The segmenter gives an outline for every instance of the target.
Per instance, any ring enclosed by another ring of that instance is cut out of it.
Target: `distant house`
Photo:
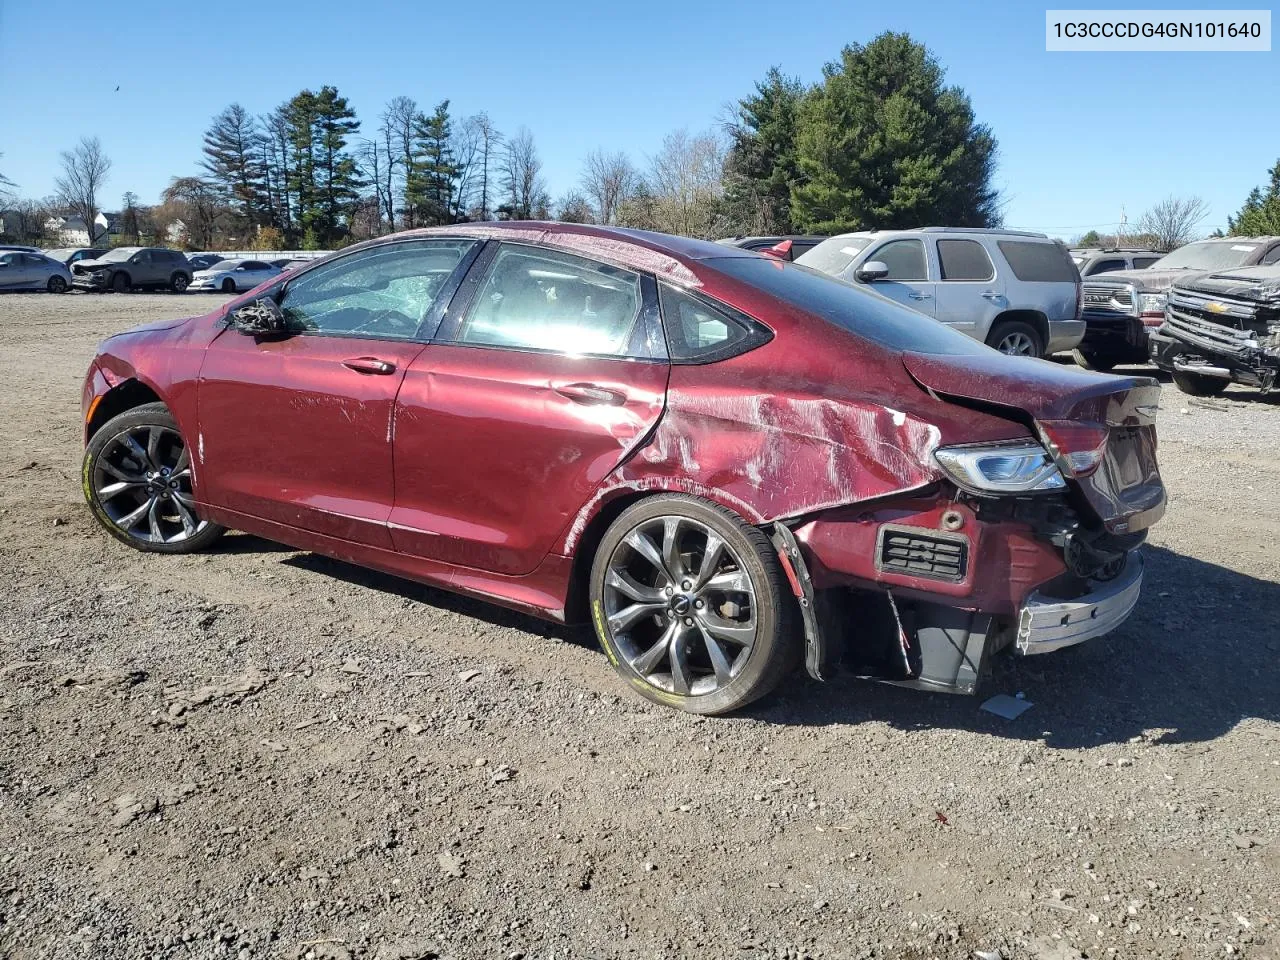
[[[92,237],[82,217],[73,215],[52,217],[45,223],[45,233],[56,238],[59,244],[67,247],[108,246],[119,241],[121,234],[121,214],[101,212],[94,218]]]

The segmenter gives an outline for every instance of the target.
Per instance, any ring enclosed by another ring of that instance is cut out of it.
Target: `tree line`
[[[145,206],[130,192],[121,200],[120,239],[125,242],[180,243],[190,248],[327,249],[401,229],[469,221],[549,219],[627,226],[705,238],[747,234],[823,233],[939,224],[982,227],[1001,224],[1001,199],[992,182],[999,149],[991,129],[977,120],[965,91],[945,82],[945,70],[927,49],[904,34],[886,32],[865,45],[850,43],[810,86],[774,68],[710,130],[671,132],[641,164],[623,152],[599,147],[583,158],[576,187],[551,199],[534,135],[526,126],[504,134],[484,112],[459,118],[446,98],[426,107],[408,95],[393,97],[370,122],[363,122],[336,86],[301,91],[262,116],[234,102],[216,115],[202,137],[198,174],[173,178],[155,205]],[[42,201],[18,200],[0,173],[0,193],[8,192],[5,231],[36,240],[51,213],[68,213],[93,222],[112,166],[96,138],[86,138],[62,156],[56,196]],[[1150,210],[1135,225],[1143,240],[1167,247],[1186,241],[1206,212],[1203,200],[1170,198]],[[1280,162],[1267,189],[1257,188],[1231,223],[1233,230],[1280,230]]]

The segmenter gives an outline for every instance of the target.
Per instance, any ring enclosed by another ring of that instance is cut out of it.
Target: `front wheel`
[[[1006,355],[1043,357],[1045,345],[1038,330],[1032,324],[1019,320],[1004,320],[994,325],[988,338],[987,343]]]
[[[82,470],[83,493],[95,517],[111,536],[139,550],[166,553],[189,553],[205,548],[223,534],[224,528],[199,517],[193,500],[190,451],[174,418],[162,402],[143,405],[112,418],[96,432],[86,448]]]
[[[183,293],[188,287],[190,281],[186,274],[179,272],[175,272],[171,278],[169,286],[172,291],[176,293]]]
[[[46,286],[49,293],[56,294],[61,294],[66,292],[68,286],[64,278],[55,274],[49,278]]]
[[[118,273],[113,276],[111,284],[111,288],[113,292],[121,294],[128,292],[131,287],[130,279],[124,273]]]
[[[1175,384],[1183,393],[1198,397],[1210,397],[1217,396],[1223,393],[1229,384],[1229,380],[1186,371],[1174,370],[1171,375]]]
[[[224,293],[231,294],[236,292],[236,284],[231,278],[227,278],[222,281],[221,290]]]
[[[1091,351],[1087,351],[1077,348],[1072,351],[1073,357],[1078,365],[1086,369],[1101,372],[1109,372],[1120,362],[1118,358],[1108,354]]]
[[[646,499],[625,510],[607,531],[595,555],[590,584],[592,618],[602,646],[618,673],[638,692],[650,700],[696,714],[722,714],[738,709],[770,692],[796,663],[799,650],[793,607],[776,552],[763,532],[746,524],[728,510],[692,497],[672,494]]]

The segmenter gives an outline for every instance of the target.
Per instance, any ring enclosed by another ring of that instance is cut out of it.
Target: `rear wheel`
[[[113,418],[97,430],[86,449],[82,470],[83,492],[95,517],[111,536],[137,549],[150,552],[187,553],[205,548],[223,534],[225,528],[198,517],[192,494],[190,452],[172,415],[161,402],[139,406]]]
[[[1046,346],[1039,332],[1032,324],[1019,320],[1003,320],[994,325],[987,340],[987,344],[1008,355],[1042,357]]]
[[[131,287],[130,279],[125,273],[117,273],[112,277],[111,288],[114,293],[125,293],[129,291]]]
[[[1192,396],[1203,397],[1217,396],[1223,393],[1230,383],[1226,379],[1198,374],[1191,372],[1174,370],[1171,375],[1176,386],[1184,393]]]
[[[175,272],[171,278],[169,286],[172,291],[176,293],[182,293],[187,289],[190,281],[186,274],[179,272]]]
[[[635,690],[648,699],[692,713],[720,714],[735,710],[770,692],[793,666],[799,649],[793,610],[777,555],[768,538],[727,510],[687,495],[662,495],[645,500],[625,510],[607,531],[594,558],[590,584],[593,621],[599,638],[614,668]]]
[[[1072,351],[1073,357],[1078,365],[1087,369],[1102,372],[1107,372],[1113,369],[1120,361],[1117,357],[1104,353],[1093,351],[1086,351],[1078,348]]]
[[[64,278],[55,274],[49,278],[46,286],[49,293],[58,294],[66,293],[67,288],[67,284]]]

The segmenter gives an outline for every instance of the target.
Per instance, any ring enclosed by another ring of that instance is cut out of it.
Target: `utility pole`
[[[1117,234],[1117,247],[1123,246],[1123,236],[1127,221],[1124,205],[1122,204],[1121,212]]]

